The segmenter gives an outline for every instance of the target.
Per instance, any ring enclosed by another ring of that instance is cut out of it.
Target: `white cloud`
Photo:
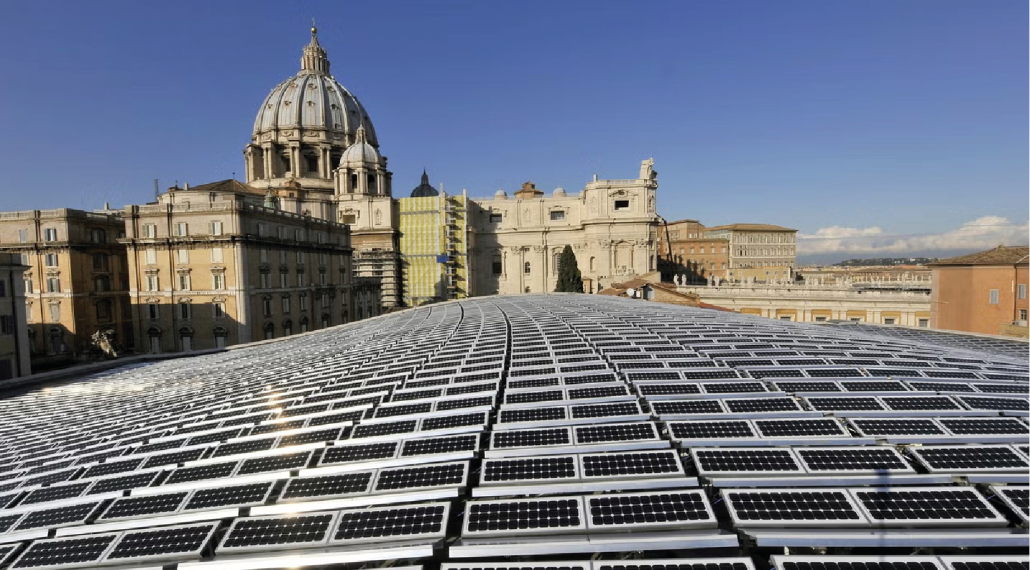
[[[837,253],[900,255],[927,251],[987,249],[1002,245],[1027,245],[1030,232],[1030,222],[1015,223],[1002,216],[985,216],[965,223],[955,229],[939,234],[905,235],[885,235],[880,227],[854,228],[835,226],[819,229],[813,234],[798,233],[798,255]]]

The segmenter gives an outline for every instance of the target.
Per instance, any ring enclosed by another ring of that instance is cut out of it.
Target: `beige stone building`
[[[704,234],[706,238],[714,238],[726,240],[729,245],[728,271],[725,278],[737,281],[745,281],[751,279],[758,281],[788,280],[793,278],[796,265],[796,230],[775,225],[762,224],[739,223],[705,228]]]
[[[470,199],[469,215],[471,230],[471,294],[477,295],[553,292],[557,278],[557,261],[565,245],[572,245],[587,291],[597,291],[609,285],[656,269],[658,250],[658,220],[655,209],[657,176],[652,160],[644,160],[641,165],[638,177],[634,179],[600,180],[596,178],[577,194],[569,195],[560,187],[548,197],[528,181],[510,199],[503,190],[497,191],[492,199]]]
[[[677,275],[691,283],[703,282],[712,277],[726,278],[729,266],[729,243],[728,239],[705,237],[705,227],[698,221],[690,219],[664,223],[658,232],[660,254],[670,266],[666,271]]]
[[[345,225],[275,209],[274,203],[255,203],[261,191],[231,180],[187,189],[174,188],[160,196],[159,203],[125,208],[125,238],[120,241],[128,252],[130,297],[140,352],[155,353],[198,350],[289,335],[343,323],[379,312],[377,299],[370,307],[368,295],[363,295],[363,305],[355,308],[349,228]]]
[[[30,267],[21,264],[21,254],[0,253],[0,381],[31,374],[30,349],[28,342],[28,330],[25,311],[24,282],[24,271]]]
[[[109,331],[115,347],[130,351],[135,345],[129,299],[129,275],[124,247],[117,242],[124,232],[123,220],[119,214],[95,213],[71,209],[0,212],[0,251],[19,255],[22,264],[29,266],[24,275],[28,346],[32,355],[32,368],[36,371],[63,365],[86,356],[94,350],[91,339],[93,333]]]
[[[931,302],[929,290],[859,290],[846,283],[820,284],[807,282],[783,284],[769,283],[721,283],[717,285],[680,287],[678,291],[699,295],[701,302],[747,314],[751,314],[775,319],[802,322],[820,322],[839,320],[876,324],[927,327],[931,325]]]

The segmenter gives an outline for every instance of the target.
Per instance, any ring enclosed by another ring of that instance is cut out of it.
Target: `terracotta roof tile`
[[[1027,265],[1030,252],[1030,246],[1000,246],[993,249],[941,260],[935,263],[928,264],[932,266],[963,265],[1011,265],[1016,264]]]

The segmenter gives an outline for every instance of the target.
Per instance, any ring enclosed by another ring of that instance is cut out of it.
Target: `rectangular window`
[[[182,264],[189,264],[189,257],[188,250],[184,249],[178,249],[176,252],[176,257],[177,263]]]
[[[999,304],[999,289],[991,289],[989,292],[989,304]]]
[[[321,296],[321,304],[323,308],[327,308],[330,307],[330,299],[328,294],[326,293],[322,293]]]
[[[1017,289],[1019,299],[1027,299],[1027,284],[1018,284]]]
[[[226,337],[221,335],[217,335],[219,336],[215,336],[215,347],[218,348],[225,348],[226,346]]]
[[[143,224],[142,229],[142,238],[156,238],[156,224]]]
[[[59,259],[57,254],[45,254],[45,265],[48,267],[58,267],[58,261]]]
[[[287,251],[284,249],[280,249],[278,250],[279,254],[279,262],[284,265],[288,263],[287,258]]]
[[[93,269],[97,271],[108,271],[108,258],[107,254],[101,253],[97,253],[92,256],[93,264]]]
[[[188,303],[179,303],[179,319],[191,319],[191,305]]]
[[[279,239],[286,239],[287,235],[287,228],[286,228],[282,226],[278,226],[277,229],[277,235]]]
[[[146,291],[155,292],[159,290],[159,280],[157,275],[148,275],[146,278]]]
[[[48,277],[46,281],[47,285],[47,293],[59,293],[61,289],[60,288],[60,283],[58,277]]]
[[[489,222],[492,223],[501,223],[503,219],[503,214],[490,214],[489,217]]]
[[[289,286],[288,281],[288,273],[280,273],[280,287],[282,288],[286,288]]]
[[[296,254],[296,262],[299,264],[304,264],[305,262],[305,252],[301,251],[297,251]]]
[[[24,281],[24,288],[26,295],[34,293],[34,284],[32,279],[26,278]]]
[[[292,312],[291,311],[290,297],[283,297],[281,300],[282,307],[282,311],[284,314]]]
[[[211,248],[211,263],[223,263],[223,248]]]
[[[780,316],[779,319],[779,320],[784,321],[792,321],[793,319],[793,317],[792,317],[788,315],[784,316]]]
[[[179,222],[174,225],[174,235],[176,236],[183,237],[188,236],[188,224],[184,222]]]
[[[270,274],[268,273],[260,273],[260,282],[261,288],[266,289],[271,287]]]
[[[2,279],[0,279],[0,298],[3,298],[7,296],[7,281]]]
[[[306,274],[304,273],[298,273],[297,276],[297,286],[300,287],[305,287],[306,285]]]
[[[222,235],[222,221],[212,221],[209,225],[209,231],[210,235],[217,236]]]
[[[823,316],[818,316],[814,317],[814,319],[815,322],[823,322],[827,321],[827,317]]]
[[[263,312],[264,316],[272,316],[272,300],[269,298],[264,298],[263,301]]]
[[[1018,312],[1020,321],[1027,321],[1027,317],[1028,311],[1027,309],[1019,309]]]
[[[225,311],[225,302],[215,302],[212,304],[213,310],[213,318],[221,318],[225,317],[226,312]]]
[[[225,279],[224,274],[218,273],[212,274],[212,290],[225,290]]]
[[[928,318],[919,318],[917,322],[918,323],[918,327],[923,328],[927,328],[929,327],[930,319]]]
[[[90,235],[92,243],[97,243],[101,244],[106,243],[106,232],[102,229],[91,229]]]
[[[494,256],[492,263],[492,273],[495,275],[501,275],[503,272],[503,264],[502,260],[500,256]]]
[[[259,259],[261,263],[269,263],[269,248],[261,248],[259,252]]]
[[[0,318],[0,334],[5,335],[11,335],[15,334],[15,324],[14,317],[10,315],[2,315]]]
[[[886,318],[886,316],[883,320],[883,324],[888,325],[894,325],[895,323],[895,318]]]
[[[61,317],[60,312],[60,305],[55,303],[49,305],[49,316],[51,322],[59,322]]]
[[[266,225],[262,223],[258,223],[257,226],[258,236],[264,237],[266,234]]]
[[[26,229],[20,229],[19,231],[18,229],[19,242],[22,243],[27,243],[28,239],[28,234]]]
[[[323,286],[327,285],[327,274],[324,272],[320,272],[319,275],[319,284]]]
[[[299,293],[299,304],[301,312],[306,312],[307,308],[307,293]]]
[[[152,249],[146,249],[145,252],[145,263],[151,265],[156,264],[156,250]]]
[[[550,211],[550,217],[551,221],[565,221],[565,211],[562,210]]]
[[[57,241],[57,230],[54,228],[48,228],[44,230],[44,241]]]
[[[147,312],[149,320],[159,320],[160,316],[159,304],[152,303],[147,305]]]
[[[111,305],[106,301],[102,301],[97,303],[96,307],[97,319],[103,321],[105,321],[111,318]]]
[[[177,276],[178,288],[181,291],[190,291],[190,278],[188,274],[180,274]]]
[[[303,241],[305,237],[304,230],[302,229],[295,229],[294,234],[294,239],[297,241]]]
[[[614,200],[614,210],[619,211],[628,210],[630,206],[629,200]]]

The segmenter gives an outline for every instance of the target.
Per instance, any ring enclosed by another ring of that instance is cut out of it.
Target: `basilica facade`
[[[355,96],[330,75],[330,61],[313,28],[310,41],[303,51],[300,71],[273,88],[258,110],[250,143],[244,149],[248,185],[274,196],[279,209],[346,224],[351,228],[355,276],[381,279],[383,307],[474,295],[553,291],[557,275],[556,257],[567,244],[574,248],[586,287],[594,291],[611,282],[655,270],[658,257],[656,200],[657,174],[650,159],[642,162],[637,178],[608,180],[595,178],[575,194],[559,188],[547,194],[528,182],[511,196],[503,189],[486,198],[467,198],[468,193],[431,200],[435,191],[425,183],[403,198],[392,195],[392,176],[369,114]],[[461,224],[441,231],[425,221],[452,219],[455,210],[463,210]],[[455,269],[454,239],[461,243],[459,270]],[[429,251],[432,243],[441,243],[441,251]],[[466,234],[455,238],[454,230]]]

